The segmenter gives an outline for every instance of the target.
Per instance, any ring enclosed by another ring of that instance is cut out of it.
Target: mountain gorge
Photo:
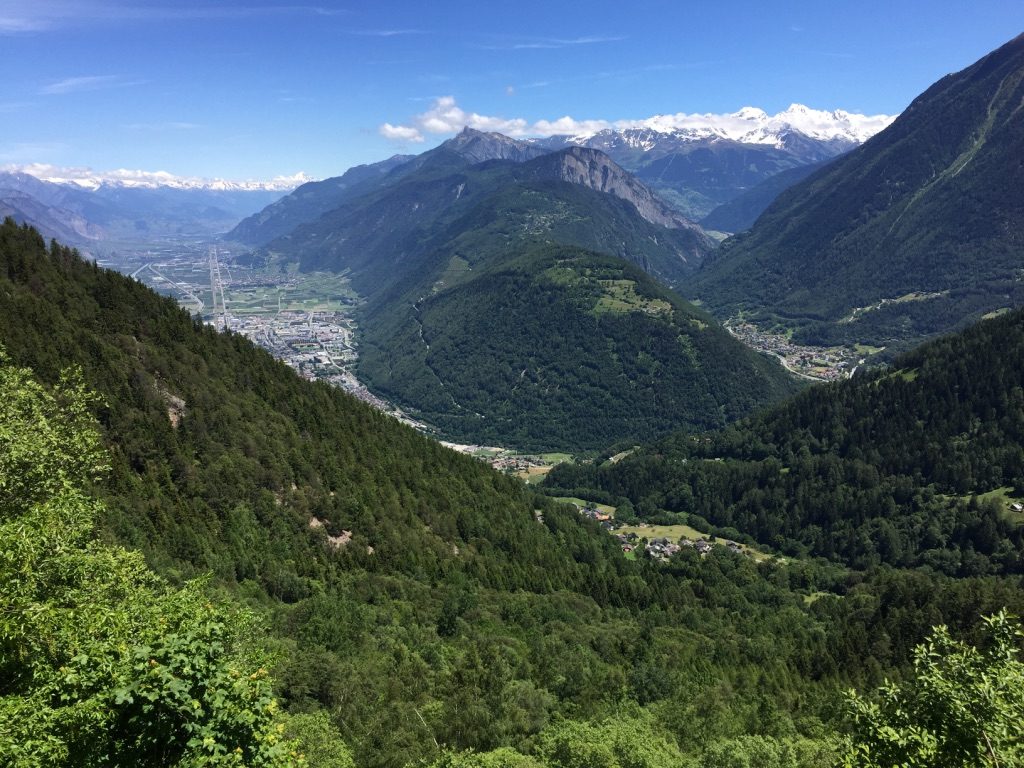
[[[728,315],[741,310],[797,329],[798,338],[824,344],[860,341],[879,346],[904,344],[1024,303],[1020,280],[1020,244],[1024,235],[1024,170],[1019,160],[1024,153],[1024,120],[1019,106],[1024,95],[1024,38],[1018,37],[963,71],[943,78],[919,97],[888,129],[781,195],[750,232],[727,242],[696,278],[691,295],[699,295],[716,313]]]

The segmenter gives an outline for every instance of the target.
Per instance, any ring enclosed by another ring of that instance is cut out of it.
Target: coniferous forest
[[[0,230],[0,343],[4,347],[0,444],[3,593],[0,754],[14,765],[214,765],[759,766],[880,765],[898,750],[886,725],[906,729],[928,714],[912,706],[939,677],[961,698],[942,702],[953,709],[978,694],[967,682],[998,679],[999,695],[985,700],[1000,765],[1019,765],[1020,669],[1011,614],[1023,610],[1019,527],[983,495],[1020,486],[1020,378],[1024,317],[1009,315],[923,348],[884,370],[805,392],[781,406],[712,435],[676,435],[612,465],[599,460],[553,471],[548,485],[612,496],[637,517],[699,525],[711,533],[747,539],[780,556],[760,562],[718,547],[705,557],[686,549],[667,563],[624,559],[618,543],[572,508],[414,433],[335,389],[305,381],[239,336],[216,332],[149,290],[7,220]],[[950,754],[985,755],[968,730],[914,743],[922,765],[949,765]],[[967,654],[964,668],[930,668],[924,642]],[[887,678],[902,681],[899,692],[872,694]]]

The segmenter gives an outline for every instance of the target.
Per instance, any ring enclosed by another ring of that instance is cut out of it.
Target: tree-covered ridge
[[[507,254],[521,239],[575,245],[617,255],[639,265],[668,284],[679,283],[695,270],[715,244],[698,230],[667,228],[643,219],[629,201],[560,179],[556,166],[544,158],[521,164],[498,160],[473,164],[442,146],[422,156],[419,168],[403,175],[392,174],[393,182],[344,204],[270,242],[264,250],[297,260],[304,269],[351,270],[354,286],[371,300],[400,280],[438,266],[432,259],[437,248],[465,233],[487,230],[495,242],[485,242],[478,232],[476,240],[489,254]]]
[[[1015,312],[929,344],[897,360],[892,367],[856,375],[853,380],[813,388],[779,406],[711,436],[678,435],[614,465],[565,468],[552,473],[551,482],[565,486],[594,486],[628,498],[645,514],[661,509],[697,515],[717,526],[734,528],[784,552],[819,554],[863,567],[880,562],[896,565],[928,565],[951,574],[1021,571],[1022,518],[998,501],[979,500],[976,496],[999,489],[1024,490],[1024,312]]]
[[[89,498],[105,505],[97,526],[102,539],[141,548],[154,569],[174,585],[193,573],[209,573],[218,599],[242,603],[265,622],[276,695],[288,714],[285,736],[299,739],[310,765],[345,765],[345,741],[361,768],[392,768],[443,761],[474,765],[471,749],[491,766],[506,760],[557,766],[587,739],[609,766],[720,765],[740,754],[758,766],[818,766],[834,751],[843,688],[875,686],[910,663],[912,650],[936,623],[976,640],[979,613],[1024,609],[1024,592],[1017,577],[952,578],[883,567],[860,573],[810,561],[758,563],[720,548],[703,559],[689,552],[665,565],[624,559],[617,543],[573,510],[532,495],[522,485],[420,437],[335,390],[303,381],[243,339],[202,327],[169,301],[121,275],[97,268],[24,227],[0,225],[0,338],[19,365],[32,360],[41,381],[56,383],[67,362],[79,361],[85,382],[99,393],[98,418],[111,469]],[[309,527],[314,515],[327,531]]]
[[[656,284],[646,273],[622,260],[572,248],[542,246],[499,262],[481,263],[415,303],[410,313],[383,307],[378,316],[383,321],[366,332],[361,369],[379,390],[400,402],[414,405],[423,418],[447,433],[485,444],[506,442],[533,449],[597,449],[622,439],[641,440],[684,426],[699,430],[719,427],[797,388],[776,363],[745,350],[708,316]]]
[[[648,275],[676,284],[697,268],[712,243],[694,228],[666,228],[644,219],[630,201],[561,179],[564,162],[576,173],[579,163],[569,150],[520,163],[497,160],[473,164],[444,145],[417,158],[420,167],[269,244],[266,257],[297,260],[303,268],[347,270],[355,289],[367,299],[359,318],[361,333],[360,376],[369,386],[455,439],[535,449],[596,448],[618,440],[658,435],[680,425],[714,427],[795,390],[795,385],[777,363],[761,358],[727,335],[711,318],[673,298],[677,322],[638,311],[595,317],[561,286],[537,278],[561,247],[592,250],[596,269],[633,275],[632,263],[649,274],[627,278],[644,284],[640,291],[656,291]]]
[[[7,275],[0,299],[0,339],[16,362],[28,365],[52,382],[67,364],[78,363],[106,403],[99,416],[112,447],[113,476],[108,523],[120,538],[171,562],[188,562],[227,578],[255,579],[278,597],[293,599],[309,594],[321,575],[321,541],[308,526],[312,518],[325,521],[328,534],[352,531],[352,546],[339,549],[337,557],[364,566],[433,573],[452,564],[473,572],[481,534],[503,545],[485,556],[490,568],[504,560],[504,575],[489,574],[509,586],[544,589],[545,583],[579,583],[578,569],[534,522],[532,503],[520,485],[434,443],[329,386],[308,384],[241,337],[221,335],[193,320],[172,302],[115,273],[95,268],[59,245],[47,248],[35,232],[7,223],[0,231],[0,275]],[[253,548],[247,540],[257,525],[279,533],[275,547]],[[536,559],[523,557],[520,548],[532,550]]]
[[[1018,161],[1024,150],[1024,119],[1018,107],[1024,94],[1024,38],[1018,37],[964,70],[941,79],[918,97],[888,129],[781,195],[748,233],[728,241],[697,277],[693,291],[717,312],[732,314],[740,308],[800,329],[801,337],[823,343],[860,341],[883,346],[958,328],[993,310],[1021,305],[1023,297],[1018,282],[1024,226],[1024,171]],[[839,322],[855,311],[916,294],[923,296],[857,313],[851,322]]]

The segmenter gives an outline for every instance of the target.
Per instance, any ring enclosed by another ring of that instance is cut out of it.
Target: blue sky
[[[0,166],[27,163],[168,171],[178,175],[246,179],[305,173],[320,178],[400,152],[420,152],[447,137],[421,128],[441,97],[468,113],[533,123],[569,116],[576,120],[635,120],[662,113],[732,112],[751,104],[774,114],[796,101],[814,108],[894,114],[941,75],[963,68],[1024,30],[1024,4],[1019,0],[811,1],[618,2],[497,2],[454,0],[320,2],[159,0],[0,0]]]

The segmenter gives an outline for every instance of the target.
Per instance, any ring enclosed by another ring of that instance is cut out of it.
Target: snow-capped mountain
[[[784,148],[787,136],[794,132],[818,141],[860,144],[890,124],[896,116],[882,115],[867,116],[842,110],[825,111],[812,109],[801,104],[793,104],[785,110],[770,116],[762,109],[748,106],[729,114],[678,114],[660,115],[638,121],[621,121],[613,128],[573,135],[554,136],[537,141],[542,145],[572,144],[593,146],[597,143],[615,142],[632,149],[651,151],[674,143],[713,140],[727,140],[747,144],[767,145]]]
[[[886,115],[867,116],[840,110],[826,111],[795,104],[773,116],[756,107],[746,107],[729,114],[679,114],[661,115],[637,121],[619,121],[611,128],[533,140],[535,144],[553,151],[569,146],[582,146],[601,150],[646,183],[687,216],[698,219],[776,174],[800,166],[827,161],[854,148],[888,126],[896,118]]]
[[[86,169],[73,169],[37,164],[0,170],[0,214],[13,216],[17,221],[32,224],[48,235],[90,249],[107,240],[133,240],[177,234],[214,235],[226,231],[241,219],[266,206],[308,179],[303,174],[264,181],[231,182],[226,180],[179,177],[168,173],[123,170],[101,173]]]
[[[23,173],[50,183],[70,185],[97,191],[102,186],[147,189],[167,188],[172,189],[235,192],[258,191],[287,192],[314,179],[302,172],[289,176],[279,176],[269,180],[253,180],[237,181],[179,176],[163,171],[150,171],[123,169],[108,171],[95,171],[90,168],[68,168],[39,163],[20,166],[8,166],[0,170],[15,173]]]

